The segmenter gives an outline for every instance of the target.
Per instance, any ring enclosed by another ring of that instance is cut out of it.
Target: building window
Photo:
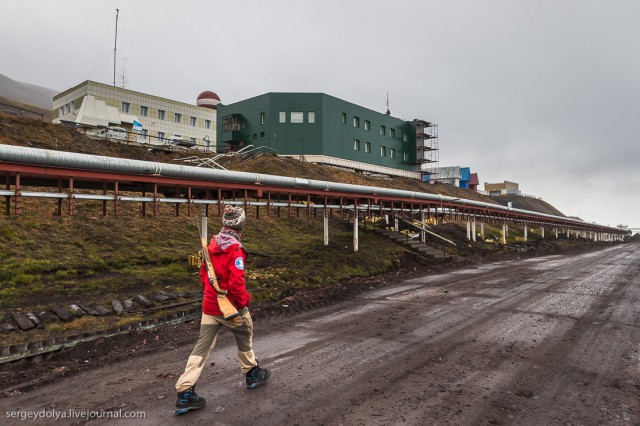
[[[196,126],[197,122],[197,118],[192,116],[190,118],[190,125],[192,126]]]
[[[75,111],[75,100],[72,100],[70,103],[70,110],[71,112]]]
[[[302,112],[291,112],[291,123],[297,123],[295,124],[303,123],[304,121],[304,113]]]
[[[148,138],[148,129],[142,129],[141,133],[143,140],[147,140]]]
[[[408,140],[408,134],[404,133],[403,132],[402,140],[403,142],[407,142]]]
[[[383,125],[381,125],[380,128],[380,135],[386,135],[386,127]]]
[[[179,113],[174,113],[174,122],[179,123],[181,123],[181,114]]]
[[[163,132],[158,132],[157,135],[158,139],[161,141],[165,139],[165,133]]]
[[[206,129],[210,129],[211,127],[211,120],[205,119],[205,127]]]
[[[130,113],[130,103],[126,102],[122,102],[122,112],[125,113]]]
[[[390,149],[390,158],[394,159],[395,157],[396,159],[396,153],[395,149],[391,148],[393,149]]]
[[[158,119],[161,120],[165,120],[165,110],[158,110]]]
[[[265,132],[263,131],[261,132],[260,133],[260,138],[264,138],[265,136]]]
[[[364,130],[369,131],[370,129],[370,122],[369,120],[365,120],[364,123]]]
[[[364,151],[366,153],[371,153],[371,143],[369,142],[365,142]]]
[[[311,124],[315,123],[315,113],[314,111],[310,111],[309,113],[308,111],[308,123],[312,123]]]
[[[355,128],[359,128],[360,126],[360,121],[359,117],[354,116],[353,121],[353,125]]]
[[[237,131],[241,130],[241,122],[239,116],[235,116],[231,115],[233,116],[228,116],[223,118],[222,123],[222,131],[224,132],[233,131]]]
[[[403,160],[404,162],[408,162],[409,160],[409,154],[408,152],[404,152],[403,155]]]
[[[196,143],[196,139],[195,137],[191,137],[190,140],[192,143],[196,144],[197,142]]]
[[[140,106],[140,115],[146,117],[148,116],[148,107],[146,106]]]
[[[383,157],[387,156],[386,155],[386,148],[385,146],[381,146],[380,149],[380,155]]]
[[[360,140],[356,139],[354,139],[353,149],[359,151],[360,149]]]
[[[266,123],[266,116],[265,112],[261,112],[260,115],[260,124],[263,125]]]
[[[346,124],[347,122],[347,115],[346,113],[342,113],[341,116],[341,122],[342,124]]]
[[[389,130],[390,134],[390,137],[393,139],[397,138],[396,137],[396,130],[394,128],[390,128]]]
[[[286,123],[286,112],[281,111],[280,113],[279,111],[279,122],[282,123]]]

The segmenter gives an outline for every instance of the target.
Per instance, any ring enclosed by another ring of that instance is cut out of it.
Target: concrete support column
[[[528,238],[528,227],[526,223],[525,222],[524,229],[524,242],[527,242]]]
[[[476,224],[476,220],[474,216],[472,223],[472,239],[475,243],[477,239]]]
[[[555,237],[558,238],[558,228],[555,228]]]
[[[484,242],[485,238],[484,224],[481,220],[480,227],[480,232],[482,241]]]
[[[357,205],[354,204],[354,215],[353,236],[353,246],[354,252],[358,252],[359,241],[358,236],[359,238],[358,232],[359,234],[358,217],[358,212]]]
[[[468,220],[467,219],[466,226],[467,236],[467,240],[471,240],[471,222]]]
[[[541,235],[544,240],[545,237],[545,229],[543,225],[541,228]]]
[[[201,212],[202,224],[201,222],[202,236],[207,243],[209,243],[208,236],[208,228],[207,230],[208,223],[208,219],[206,213],[207,213],[207,209],[206,205],[202,205]]]
[[[506,244],[507,239],[507,235],[508,229],[506,222],[503,222],[502,227],[502,243],[505,244]]]
[[[329,225],[328,227],[329,222],[328,219],[329,219],[327,214],[325,214],[323,219],[324,225],[324,245],[327,246],[329,245]]]

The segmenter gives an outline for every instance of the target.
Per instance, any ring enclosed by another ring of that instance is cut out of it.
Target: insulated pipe
[[[532,216],[585,226],[584,222],[569,218],[508,207],[496,204],[427,193],[314,180],[253,173],[203,168],[198,167],[85,154],[6,145],[0,145],[0,161],[50,167],[71,168],[87,170],[140,175],[157,175],[165,177],[248,184],[259,184],[287,188],[304,188],[313,190],[372,195],[447,203],[459,206],[470,206]]]

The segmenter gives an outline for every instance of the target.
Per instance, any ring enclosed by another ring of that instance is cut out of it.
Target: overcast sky
[[[216,92],[226,104],[269,92],[321,92],[384,113],[388,91],[392,116],[407,119],[422,118],[439,124],[440,165],[470,166],[482,182],[517,181],[523,193],[541,197],[566,214],[605,225],[640,225],[640,0],[301,0],[169,1],[3,0],[3,22],[0,28],[0,73],[13,79],[61,91],[87,80],[113,84],[113,54],[116,8],[120,9],[118,31],[117,84],[121,86],[123,70],[126,88],[191,103],[204,89]]]

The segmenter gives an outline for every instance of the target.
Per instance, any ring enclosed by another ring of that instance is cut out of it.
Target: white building
[[[84,129],[89,133],[95,133],[101,129],[109,127],[122,127],[129,133],[129,140],[153,144],[163,144],[169,140],[178,140],[182,143],[206,150],[215,150],[216,138],[216,109],[220,99],[214,92],[206,91],[198,95],[197,106],[92,81],[86,81],[53,97],[53,123],[71,124]]]

